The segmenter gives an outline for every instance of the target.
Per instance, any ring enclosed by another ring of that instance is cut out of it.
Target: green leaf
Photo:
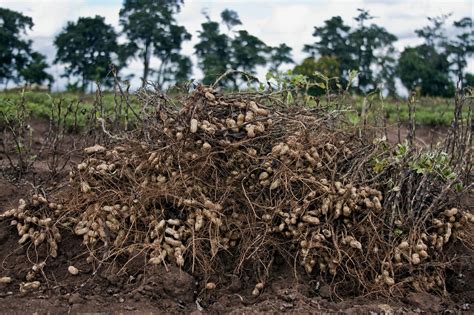
[[[394,233],[395,235],[399,236],[403,234],[404,232],[404,231],[398,228],[395,228]]]
[[[286,104],[288,105],[293,104],[294,101],[293,96],[291,92],[288,92],[286,100]]]

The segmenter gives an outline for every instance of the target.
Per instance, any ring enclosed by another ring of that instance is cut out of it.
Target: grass
[[[94,94],[85,94],[85,95],[70,93],[52,93],[27,91],[22,94],[21,92],[6,92],[0,93],[0,110],[3,116],[13,119],[21,115],[39,119],[46,119],[57,118],[59,114],[65,121],[66,126],[71,127],[75,126],[81,128],[85,127],[87,120],[90,115],[95,115],[96,117],[109,118],[114,117],[115,102],[113,93],[104,93],[99,100]],[[138,109],[138,105],[133,96],[130,99],[131,106],[136,112]],[[126,105],[123,100],[122,110],[124,113]],[[129,116],[131,122],[133,119],[133,115],[130,111]],[[123,112],[121,116],[126,116]],[[24,107],[24,113],[21,112]],[[120,103],[120,96],[118,100]]]
[[[19,108],[23,103],[28,116],[36,118],[50,119],[52,115],[57,115],[58,109],[62,110],[62,116],[67,111],[71,112],[65,118],[67,126],[85,127],[88,116],[93,115],[97,117],[110,118],[114,117],[114,93],[104,93],[101,99],[102,107],[97,103],[95,94],[51,93],[28,91],[23,94],[19,92],[0,92],[0,111],[10,117],[17,117]],[[417,124],[433,126],[449,126],[453,118],[454,110],[454,100],[439,98],[421,98],[416,101],[416,110],[415,119]],[[367,97],[368,120],[380,119],[384,115],[388,123],[396,123],[398,118],[398,106],[400,111],[401,122],[407,122],[409,114],[407,101],[398,100],[386,100],[382,101],[376,96]],[[361,120],[361,115],[364,99],[357,96],[349,99],[353,109],[348,115],[350,120],[356,124]],[[139,107],[133,95],[130,98],[132,108],[138,113]],[[133,114],[129,113],[130,121],[133,121]],[[462,115],[467,116],[467,108]],[[123,120],[124,116],[119,118]],[[127,106],[123,103],[123,107]]]
[[[423,97],[415,101],[415,121],[417,125],[434,126],[450,126],[454,116],[454,99],[450,99],[429,97]],[[409,106],[407,101],[403,100],[387,99],[382,101],[376,97],[372,99],[368,98],[366,103],[368,114],[368,120],[380,119],[383,115],[387,122],[392,124],[397,122],[399,116],[402,123],[408,122],[409,118]],[[362,97],[355,97],[353,100],[353,108],[356,109],[349,114],[349,119],[355,124],[359,122],[364,100]],[[463,108],[463,117],[468,117],[468,107]]]

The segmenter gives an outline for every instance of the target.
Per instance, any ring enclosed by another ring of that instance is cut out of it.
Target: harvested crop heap
[[[254,295],[259,295],[269,275],[269,265],[277,255],[296,266],[296,271],[322,276],[342,289],[357,293],[376,292],[396,294],[408,289],[444,291],[445,246],[455,238],[462,238],[462,227],[473,220],[472,214],[454,207],[450,197],[455,180],[447,184],[436,175],[424,176],[409,171],[401,178],[410,157],[400,159],[384,146],[355,136],[353,132],[336,129],[339,120],[328,111],[284,107],[270,97],[257,94],[219,94],[210,88],[200,86],[179,107],[160,105],[157,117],[144,136],[137,133],[118,143],[85,148],[85,159],[70,173],[70,184],[51,195],[37,194],[27,201],[21,200],[18,207],[4,214],[18,230],[20,244],[46,247],[51,259],[61,253],[61,237],[68,229],[83,239],[84,250],[88,252],[87,261],[95,266],[145,255],[147,264],[174,264],[190,272],[202,274],[207,282],[222,271],[231,271],[238,275],[248,271],[256,272]],[[373,171],[373,158],[388,160],[382,171]],[[407,177],[417,190],[405,194]],[[26,280],[31,281],[41,276],[33,270]],[[146,95],[148,101],[153,101],[153,95]],[[126,262],[121,270],[126,273]],[[215,287],[213,282],[205,287]]]

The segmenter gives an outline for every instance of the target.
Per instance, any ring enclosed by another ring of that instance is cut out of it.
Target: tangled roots
[[[448,261],[443,254],[444,247],[455,238],[462,238],[462,227],[473,220],[472,214],[452,206],[449,197],[454,180],[448,184],[435,176],[418,175],[407,168],[409,157],[401,162],[389,162],[382,171],[375,172],[372,164],[375,157],[393,161],[393,152],[378,143],[356,137],[354,132],[336,126],[342,126],[331,113],[297,107],[283,107],[269,97],[249,94],[220,95],[210,88],[199,87],[180,107],[162,106],[145,137],[138,133],[115,144],[93,146],[85,149],[85,159],[70,172],[70,184],[50,196],[35,194],[29,201],[21,200],[18,207],[4,213],[18,229],[20,245],[29,241],[35,246],[47,246],[50,257],[56,257],[61,243],[61,234],[68,230],[81,237],[88,254],[87,261],[92,264],[110,262],[120,258],[130,259],[139,254],[146,255],[147,264],[174,264],[191,272],[203,274],[206,279],[212,274],[230,270],[238,275],[250,270],[256,272],[259,281],[266,282],[274,256],[279,255],[313,277],[318,274],[345,290],[360,294],[370,292],[389,294],[403,293],[407,289],[444,291],[444,269]],[[408,191],[406,178],[410,178],[410,184],[430,195],[422,200],[415,198],[421,191]],[[400,186],[389,179],[399,178]]]

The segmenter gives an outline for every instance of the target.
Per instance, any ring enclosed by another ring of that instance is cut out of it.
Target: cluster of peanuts
[[[391,248],[383,242],[375,244],[367,242],[374,239],[374,226],[371,230],[363,223],[365,218],[377,219],[383,211],[383,196],[380,190],[335,174],[338,166],[346,166],[357,153],[348,137],[339,137],[321,125],[312,113],[301,118],[290,112],[285,118],[256,100],[220,95],[210,88],[199,87],[194,97],[181,108],[159,113],[159,120],[149,142],[137,139],[109,147],[97,145],[84,149],[85,157],[70,173],[66,194],[70,199],[54,203],[41,195],[35,195],[29,203],[21,199],[18,207],[4,213],[17,228],[21,244],[31,241],[36,246],[46,242],[51,256],[56,257],[61,237],[59,227],[72,230],[89,250],[101,249],[105,243],[110,253],[132,254],[137,251],[146,252],[148,264],[174,263],[183,269],[196,248],[208,251],[199,255],[212,259],[220,252],[242,253],[247,251],[245,231],[260,233],[288,245],[287,250],[298,257],[300,265],[309,273],[319,272],[335,276],[346,266],[349,258],[357,259],[372,254],[369,250],[379,250],[390,259],[377,271],[376,282],[391,286],[399,280],[395,269],[407,263],[416,266],[428,261],[435,250],[439,251],[465,222],[473,222],[473,216],[453,208],[440,213],[419,237],[401,239]],[[265,286],[262,280],[253,288],[253,295],[259,295]],[[418,285],[438,284],[439,279],[429,277]],[[37,265],[27,280],[33,280],[42,267]],[[91,264],[97,256],[92,253],[87,259]],[[209,282],[205,287],[212,290],[217,284]],[[376,228],[385,225],[378,220]],[[80,272],[71,268],[71,275]],[[404,226],[399,219],[394,224]]]
[[[444,245],[448,243],[452,237],[460,228],[468,223],[474,223],[474,217],[471,213],[454,208],[450,208],[440,212],[437,218],[432,219],[430,223],[420,235],[415,237],[411,234],[403,238],[393,247],[391,262],[385,262],[381,274],[376,277],[376,283],[383,282],[388,285],[392,285],[396,283],[396,278],[393,274],[393,270],[406,268],[408,266],[416,267],[426,261],[435,260],[437,255],[443,250]],[[419,291],[424,290],[430,290],[436,287],[443,287],[444,282],[440,275],[428,275],[424,274],[418,277],[411,276],[403,280],[412,284],[414,288]],[[403,225],[402,219],[395,220],[395,225],[401,228]]]
[[[260,134],[264,133],[267,127],[273,124],[272,119],[267,118],[269,111],[262,107],[252,100],[247,102],[237,100],[228,102],[224,100],[217,100],[213,90],[209,88],[204,88],[203,91],[209,111],[213,111],[213,107],[217,110],[223,108],[231,109],[224,117],[210,116],[206,119],[192,116],[189,122],[189,129],[190,133],[194,134],[201,130],[207,134],[213,135],[218,131],[226,133],[234,133],[245,132],[248,138],[254,138]],[[175,136],[177,140],[183,139],[183,130],[182,126],[177,132]],[[185,108],[181,111],[184,113],[192,108]]]
[[[287,210],[280,209],[262,216],[262,220],[266,222],[269,232],[278,233],[292,240],[301,253],[301,264],[309,274],[317,266],[321,272],[328,272],[334,276],[341,261],[330,254],[330,249],[335,247],[334,238],[340,239],[338,246],[346,247],[359,251],[363,251],[362,244],[356,237],[345,232],[351,229],[358,216],[370,212],[377,213],[382,209],[381,202],[382,196],[380,191],[367,187],[354,187],[350,184],[343,185],[340,181],[331,186],[327,179],[320,179],[319,184],[319,195],[314,191],[307,194],[301,203],[290,201]],[[339,221],[346,229],[335,229]]]
[[[394,250],[394,254],[393,259],[396,266],[401,266],[404,262],[408,262],[414,265],[418,265],[423,261],[430,258],[430,252],[434,253],[442,250],[444,245],[449,242],[455,231],[469,222],[474,224],[474,215],[468,212],[462,211],[456,208],[451,208],[441,212],[438,218],[432,218],[431,225],[427,227],[425,232],[421,233],[420,237],[414,241],[404,240],[401,241]],[[399,226],[403,226],[401,220],[398,220],[394,223]]]
[[[34,246],[39,246],[46,242],[48,246],[49,255],[54,258],[58,256],[58,244],[61,240],[61,235],[58,227],[55,225],[54,214],[63,209],[63,205],[58,203],[50,202],[42,195],[34,194],[29,205],[23,198],[19,200],[18,207],[4,212],[0,216],[4,218],[11,218],[10,225],[16,227],[20,239],[18,241],[19,244],[26,244],[27,241],[31,241]]]

